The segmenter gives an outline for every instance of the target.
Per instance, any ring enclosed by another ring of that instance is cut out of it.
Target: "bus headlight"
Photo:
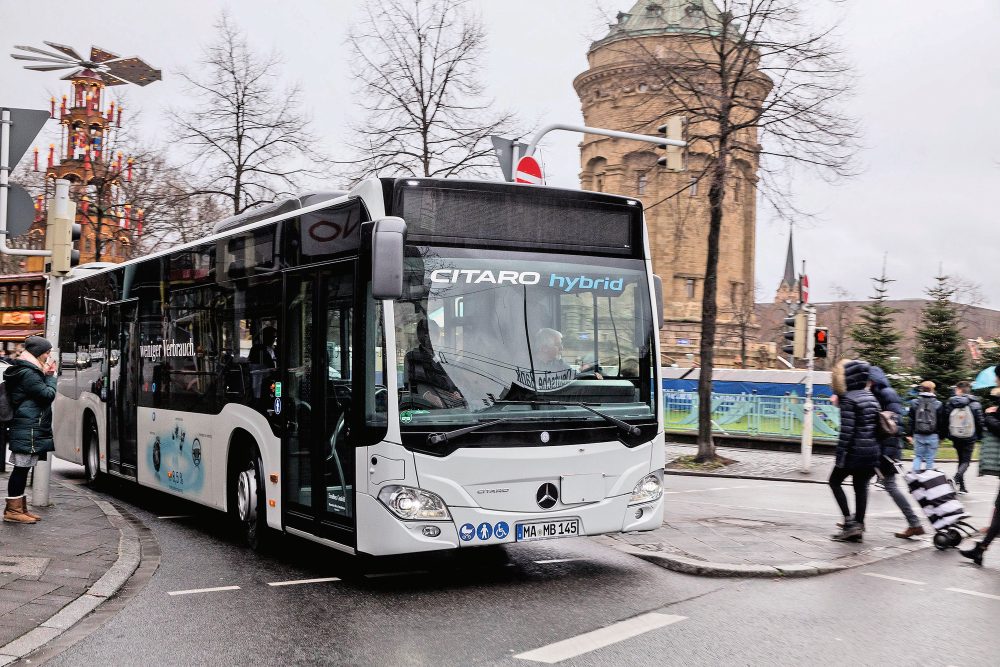
[[[445,503],[441,497],[433,493],[416,488],[394,485],[388,485],[379,490],[378,499],[395,514],[402,519],[409,520],[450,520],[450,514]]]
[[[662,471],[657,471],[644,477],[633,489],[629,502],[630,505],[656,501],[661,497],[663,492]]]

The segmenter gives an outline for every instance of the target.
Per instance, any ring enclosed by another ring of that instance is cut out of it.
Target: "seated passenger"
[[[411,393],[422,398],[431,405],[441,408],[456,407],[466,404],[463,397],[439,361],[434,350],[435,341],[440,344],[440,328],[435,322],[423,319],[418,322],[416,331],[418,342],[418,347],[406,353],[404,360],[404,383]]]
[[[259,342],[254,343],[247,354],[251,372],[253,397],[257,399],[269,399],[268,392],[263,391],[263,388],[268,386],[276,372],[277,364],[277,356],[275,347],[277,333],[274,327],[267,326],[262,329]]]

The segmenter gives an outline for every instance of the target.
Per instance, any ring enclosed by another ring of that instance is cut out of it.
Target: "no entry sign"
[[[540,184],[544,184],[541,167],[537,159],[532,156],[526,156],[519,159],[515,172],[515,183]]]

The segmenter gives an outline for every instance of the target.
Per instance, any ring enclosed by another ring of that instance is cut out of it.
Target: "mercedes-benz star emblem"
[[[546,483],[541,485],[536,493],[536,503],[543,509],[550,509],[556,504],[558,497],[558,489],[553,483]]]

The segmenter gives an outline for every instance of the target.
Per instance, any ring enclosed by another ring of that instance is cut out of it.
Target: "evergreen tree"
[[[858,358],[883,369],[895,386],[900,369],[899,358],[899,343],[902,337],[900,332],[895,328],[894,315],[901,311],[886,304],[889,283],[894,282],[887,277],[883,266],[882,276],[873,279],[875,294],[869,297],[870,302],[861,308],[860,321],[851,328],[850,334],[855,343],[853,348]]]
[[[983,351],[982,360],[982,367],[995,366],[1000,366],[1000,337],[992,339],[997,346]]]
[[[922,380],[932,380],[937,386],[937,394],[943,398],[949,396],[951,387],[960,380],[967,379],[966,360],[959,316],[956,305],[951,299],[956,291],[950,284],[947,276],[940,275],[935,278],[936,284],[926,291],[932,300],[922,311],[921,326],[917,334],[917,372]]]

